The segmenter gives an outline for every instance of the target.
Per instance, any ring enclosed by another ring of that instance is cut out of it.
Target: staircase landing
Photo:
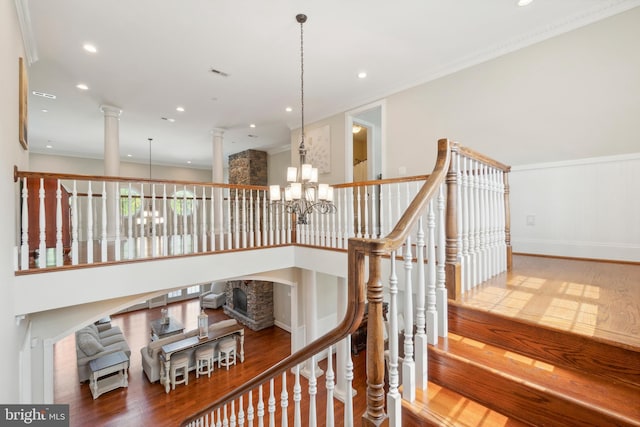
[[[635,265],[517,256],[514,260],[514,271],[491,280],[449,305],[449,337],[429,349],[429,388],[411,405],[404,403],[403,419],[406,425],[487,426],[533,425],[594,426],[640,426],[640,323],[640,266]]]

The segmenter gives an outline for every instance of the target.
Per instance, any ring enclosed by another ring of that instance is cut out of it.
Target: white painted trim
[[[635,243],[615,242],[573,241],[542,239],[525,239],[512,239],[513,251],[519,253],[574,257],[635,262],[640,262],[640,245]]]
[[[31,321],[28,319],[28,324],[26,329],[24,339],[19,354],[19,403],[24,404],[32,403],[32,363],[31,340]]]
[[[532,170],[546,169],[586,165],[635,160],[640,160],[640,153],[631,153],[625,154],[608,156],[587,158],[570,160],[554,162],[550,162],[533,164],[516,166],[512,166],[511,170],[512,172]]]
[[[54,353],[53,349],[54,343],[53,339],[48,338],[43,340],[43,404],[54,404]]]
[[[39,59],[38,56],[37,47],[31,24],[30,13],[28,2],[28,0],[15,0],[15,3],[19,26],[21,31],[27,63],[31,65]]]
[[[380,108],[380,151],[379,155],[381,160],[385,158],[386,150],[386,99],[381,99],[345,112],[345,132],[344,137],[345,159],[345,177],[344,182],[353,182],[353,144],[346,141],[352,141],[352,129],[354,121],[354,116],[366,111]],[[386,165],[381,161],[381,173],[385,178],[386,174]],[[376,157],[373,157],[372,162],[376,160]]]
[[[283,323],[277,320],[275,320],[274,323],[274,325],[290,333],[292,332],[292,328],[290,326]]]

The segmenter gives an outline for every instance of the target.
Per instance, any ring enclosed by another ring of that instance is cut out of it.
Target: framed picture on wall
[[[19,142],[26,151],[28,148],[28,138],[27,133],[28,123],[27,110],[28,88],[28,82],[25,61],[21,56],[19,59]]]

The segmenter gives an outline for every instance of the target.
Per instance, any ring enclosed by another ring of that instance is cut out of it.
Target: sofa
[[[210,285],[210,290],[201,294],[200,297],[200,308],[207,308],[216,309],[221,307],[225,304],[226,300],[226,294],[225,290],[226,286],[226,282],[215,282]]]
[[[161,368],[160,363],[160,355],[162,346],[187,338],[198,335],[198,328],[178,334],[173,335],[153,341],[148,345],[140,349],[141,355],[143,370],[151,383],[159,381]],[[238,322],[234,319],[229,319],[214,323],[209,326],[209,331],[213,331],[231,326],[237,325]],[[194,355],[195,349],[184,350],[189,355],[190,361],[189,370],[195,369],[195,359]],[[217,358],[217,354],[213,357]]]
[[[109,323],[97,325],[92,324],[76,331],[76,342],[77,364],[78,374],[80,383],[90,380],[91,372],[89,362],[98,358],[118,351],[123,351],[130,358],[131,351],[123,333],[118,326],[113,326]]]

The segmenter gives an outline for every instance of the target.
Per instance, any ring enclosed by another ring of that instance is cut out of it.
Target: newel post
[[[387,424],[388,418],[384,411],[384,356],[383,289],[380,270],[382,254],[377,252],[370,255],[369,260],[369,279],[367,285],[367,297],[368,305],[366,366],[367,378],[367,409],[362,418],[362,426],[379,426]]]
[[[449,170],[446,177],[447,193],[446,220],[446,258],[445,265],[446,285],[449,299],[457,299],[461,294],[461,268],[458,257],[459,250],[458,227],[458,196],[459,180],[458,143],[453,143],[451,149],[451,160]]]

